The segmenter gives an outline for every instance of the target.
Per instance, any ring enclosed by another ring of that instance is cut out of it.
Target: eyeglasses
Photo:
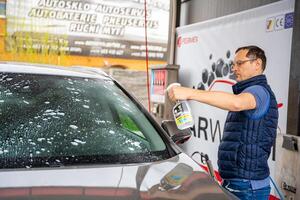
[[[252,58],[254,59],[243,60],[239,60],[235,62],[234,62],[229,66],[232,68],[235,66],[239,67],[243,65],[245,63],[250,61],[250,62],[255,60],[258,58]]]

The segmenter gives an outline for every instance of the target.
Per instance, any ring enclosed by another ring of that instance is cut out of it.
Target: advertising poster
[[[286,0],[242,12],[187,26],[178,28],[177,33],[176,64],[180,65],[179,79],[181,84],[185,86],[204,90],[232,92],[232,85],[236,83],[234,75],[230,69],[230,65],[234,58],[235,51],[238,47],[250,45],[257,45],[266,51],[267,63],[265,73],[278,101],[279,115],[278,133],[286,134],[289,80],[291,51],[294,4],[294,0]],[[217,152],[222,136],[225,120],[227,115],[227,111],[193,101],[189,101],[192,109],[195,125],[192,138],[185,144],[181,147],[190,155],[195,155],[194,159],[199,161],[200,157],[193,152],[202,152],[208,154],[216,171],[217,169]],[[274,177],[276,156],[273,148],[269,161],[271,176]]]
[[[138,0],[85,0],[81,1],[69,0],[7,0],[6,6],[7,24],[7,31],[10,37],[11,41],[6,47],[7,51],[11,51],[21,42],[24,48],[36,51],[63,51],[71,55],[96,56],[101,56],[121,58],[145,59],[146,55],[145,38],[145,25],[147,27],[149,59],[154,60],[166,60],[167,45],[169,21],[169,1],[159,0],[155,0],[147,1],[147,8],[144,7],[144,1]],[[147,17],[145,21],[145,14]]]

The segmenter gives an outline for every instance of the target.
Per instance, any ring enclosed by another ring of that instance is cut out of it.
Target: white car
[[[236,198],[224,190],[209,176],[203,171],[201,167],[179,149],[144,108],[115,81],[105,74],[93,69],[68,68],[45,66],[36,66],[25,64],[0,63],[0,199],[10,200],[15,199],[21,200],[38,199],[56,200],[116,199],[201,199],[209,200],[232,199]]]

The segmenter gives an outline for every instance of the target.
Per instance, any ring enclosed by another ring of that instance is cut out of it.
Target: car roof
[[[66,67],[53,65],[39,64],[32,63],[10,62],[0,62],[0,72],[15,73],[36,74],[49,75],[70,76],[81,77],[90,78],[111,79],[106,73],[99,68],[90,67],[82,66],[74,66]]]

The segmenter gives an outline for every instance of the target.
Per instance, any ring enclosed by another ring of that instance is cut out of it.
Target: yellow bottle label
[[[180,125],[191,122],[192,120],[192,119],[191,115],[187,114],[185,114],[176,118],[176,124],[179,125]]]

